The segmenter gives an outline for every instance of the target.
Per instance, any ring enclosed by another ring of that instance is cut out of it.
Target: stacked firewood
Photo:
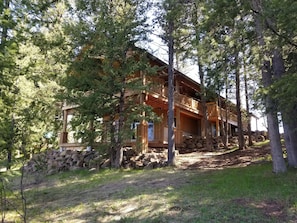
[[[207,143],[205,138],[198,136],[188,136],[184,137],[183,142],[179,148],[179,152],[182,153],[188,153],[198,151],[206,151],[208,147],[212,150],[221,149],[219,148],[224,148],[223,138],[219,136],[220,137],[212,137],[210,141],[210,145],[208,146],[205,144]],[[228,138],[228,147],[231,148],[237,146],[238,146],[238,137],[236,136],[232,136]],[[263,135],[259,135],[253,134],[252,137],[252,141],[257,142],[265,141],[266,137]],[[248,136],[246,135],[245,134],[244,139],[246,144],[248,144]]]
[[[205,151],[207,147],[206,143],[207,143],[206,139],[202,137],[198,136],[191,137],[187,136],[188,137],[185,137],[181,146],[179,149],[179,152],[182,153],[186,153],[198,151]],[[215,149],[219,149],[217,148],[223,147],[223,143],[221,137],[212,137],[210,140],[208,148]]]
[[[206,140],[203,138],[199,136],[195,136],[191,137],[192,136],[189,136],[185,137],[181,146],[181,148],[179,148],[179,152],[182,153],[192,152],[196,151],[201,150],[201,149],[206,147]]]
[[[61,171],[72,170],[82,168],[96,168],[101,161],[102,163],[102,158],[97,151],[86,151],[64,150],[63,151],[57,150],[49,150],[42,153],[32,155],[33,156],[25,166],[25,171],[30,172],[45,171],[49,174],[53,174]]]
[[[83,168],[91,169],[94,168],[98,169],[101,168],[106,168],[110,167],[110,159],[101,155],[96,151],[87,151],[65,150],[62,151],[58,150],[49,150],[42,153],[36,154],[32,157],[24,167],[25,172],[34,172],[43,171],[48,174],[52,174],[63,171],[72,170]],[[138,154],[131,148],[124,148],[123,164],[122,164],[124,168],[142,169],[142,168],[147,169],[157,168],[161,167],[166,166],[166,153],[156,152],[151,151],[151,152],[143,154]]]
[[[138,153],[133,153],[134,150],[130,149],[126,149],[124,152],[124,156],[123,167],[125,168],[142,169],[142,168],[146,169],[150,169],[163,167],[167,165],[167,155],[166,151],[160,151],[158,152],[151,150],[147,153],[137,154]]]

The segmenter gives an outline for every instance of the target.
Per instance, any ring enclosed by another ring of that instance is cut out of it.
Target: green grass
[[[254,147],[258,147],[269,146],[270,141],[268,140],[264,140],[266,141],[258,142],[254,143],[253,146]]]
[[[188,170],[184,171],[168,168],[153,170],[141,170],[119,171],[111,170],[93,171],[81,170],[56,174],[51,176],[27,176],[25,193],[27,200],[28,222],[146,222],[150,223],[161,222],[297,222],[297,174],[296,170],[290,170],[286,173],[281,175],[272,174],[272,167],[270,162],[266,162],[242,168],[231,168],[222,170],[208,171]],[[6,222],[20,222],[19,217],[10,206],[6,214]],[[7,172],[9,180],[13,185],[9,185],[17,191],[16,180],[20,174],[13,172]],[[11,195],[10,199],[16,201]]]

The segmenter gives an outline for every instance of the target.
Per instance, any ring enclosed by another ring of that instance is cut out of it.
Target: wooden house
[[[149,61],[151,66],[157,66],[162,68],[155,77],[145,79],[145,76],[142,77],[144,82],[155,82],[148,91],[142,93],[136,97],[137,103],[144,103],[151,106],[156,114],[161,118],[162,122],[139,122],[131,123],[131,127],[135,128],[136,136],[126,141],[126,146],[141,145],[141,150],[145,150],[149,147],[167,147],[168,135],[167,117],[168,107],[168,85],[167,64],[153,55],[149,54]],[[201,91],[199,83],[177,70],[174,71],[175,78],[174,83],[175,87],[174,98],[174,102],[175,142],[177,147],[182,144],[185,137],[194,136],[204,136],[206,134],[203,123],[202,105],[200,99],[200,95]],[[228,107],[228,117],[226,121],[226,109],[224,98],[220,97],[223,102],[221,107],[218,106],[217,100],[207,102],[207,118],[210,124],[211,134],[214,136],[220,136],[220,122],[228,123],[230,131],[230,135],[236,133],[237,123],[237,117],[234,103]],[[73,138],[73,134],[69,130],[69,123],[75,110],[76,106],[64,104],[63,109],[63,128],[60,134],[60,147],[69,148],[82,148],[85,146]]]

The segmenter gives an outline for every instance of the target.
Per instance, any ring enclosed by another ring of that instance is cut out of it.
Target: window
[[[154,123],[152,122],[148,122],[148,141],[153,141],[154,139]]]

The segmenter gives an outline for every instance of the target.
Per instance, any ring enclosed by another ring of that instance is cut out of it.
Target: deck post
[[[63,110],[63,125],[62,132],[60,134],[60,144],[67,143],[68,136],[67,129],[67,117],[68,113],[67,110]]]
[[[181,127],[180,112],[180,108],[176,107],[176,117],[175,115],[176,119],[176,126],[175,126],[177,131],[176,132],[176,144],[181,144],[183,139],[182,138]]]
[[[148,150],[148,126],[147,122],[143,120],[137,127],[137,137],[136,148],[139,153],[146,153]]]

